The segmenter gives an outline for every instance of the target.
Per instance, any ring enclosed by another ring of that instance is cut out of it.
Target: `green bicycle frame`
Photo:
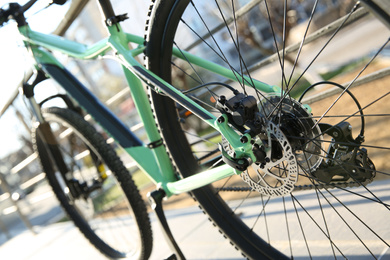
[[[241,136],[228,125],[226,120],[220,120],[215,116],[156,75],[144,68],[135,58],[145,49],[143,38],[123,32],[119,24],[108,26],[109,37],[89,46],[65,39],[57,36],[44,34],[31,30],[28,25],[21,26],[19,30],[27,47],[31,50],[38,66],[59,83],[125,150],[135,161],[140,168],[158,185],[166,192],[167,196],[187,192],[240,172],[226,165],[202,172],[178,181],[164,147],[160,145],[162,140],[155,123],[147,96],[144,90],[142,81],[157,91],[165,94],[200,118],[218,131],[229,141],[239,158],[245,157],[255,160],[250,141],[251,137],[247,134],[248,142],[244,144],[240,142]],[[116,54],[116,58],[122,65],[132,96],[135,106],[144,125],[150,144],[144,145],[109,111],[82,84],[77,81],[51,53],[46,50],[57,51],[78,59],[94,59],[104,55],[112,49]],[[188,53],[173,48],[173,55],[179,58],[185,59],[199,66],[233,80],[238,81],[233,72],[221,66]],[[279,88],[254,80],[244,76],[241,83],[248,85],[249,81],[258,90],[268,93],[280,92]],[[139,47],[129,50],[128,43],[135,43]]]

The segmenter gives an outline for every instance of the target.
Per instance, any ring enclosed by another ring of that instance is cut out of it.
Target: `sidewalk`
[[[5,260],[12,259],[23,260],[68,259],[76,260],[81,259],[89,259],[100,260],[107,259],[92,246],[74,226],[71,222],[63,222],[50,225],[43,228],[37,228],[38,235],[33,235],[31,231],[26,231],[17,236],[0,246],[0,259]],[[227,240],[222,237],[216,228],[214,228],[205,215],[196,207],[190,207],[185,209],[167,210],[166,214],[173,233],[183,252],[187,259],[242,259],[241,254],[232,247]],[[172,254],[165,241],[162,233],[154,215],[155,214],[151,214],[151,218],[154,235],[154,246],[151,259],[155,260],[164,259]]]
[[[0,246],[0,260],[44,260],[48,259],[65,260],[102,260],[107,259],[92,246],[70,222],[64,222],[49,225],[45,227],[37,228],[38,234],[34,235],[29,231],[25,231]],[[196,206],[190,206],[184,208],[167,210],[166,215],[174,236],[187,259],[192,260],[206,259],[211,260],[234,260],[243,259],[240,252],[236,251],[209,221],[207,216]],[[338,233],[333,231],[338,230],[344,231],[337,217],[327,217],[328,226],[333,227],[332,235],[333,241],[342,241],[346,247],[344,252],[352,259],[359,260],[372,259],[363,246],[356,242],[356,238],[350,234]],[[267,222],[269,227],[274,227],[273,231],[279,230],[278,234],[272,232],[273,240],[288,248],[289,244],[283,232],[283,225],[280,221],[280,217],[284,218],[283,210],[280,206],[282,199],[275,199],[267,204]],[[164,260],[172,254],[165,241],[153,212],[151,218],[154,235],[154,248],[150,260]],[[306,230],[311,230],[310,234],[306,232],[306,236],[317,237],[311,245],[318,253],[314,259],[323,260],[329,253],[328,249],[329,241],[325,236],[321,236],[318,230],[310,228],[313,224],[301,216]],[[342,199],[351,210],[368,220],[373,210],[370,203],[362,198],[345,194]],[[390,241],[389,237],[387,215],[382,212],[389,213],[385,207],[379,207],[382,211],[374,211],[379,214],[375,225],[371,227],[375,230],[385,230],[383,237],[386,241]],[[390,260],[390,249],[381,243],[374,240],[368,241],[379,260]],[[390,180],[375,183],[371,188],[375,194],[386,199],[385,203],[389,200],[388,191]],[[246,220],[252,221],[258,217],[256,202],[248,200],[246,204],[241,206],[243,212],[246,212]],[[300,201],[310,208],[317,200],[316,196],[307,192],[301,192],[295,196]],[[297,253],[296,259],[307,259],[306,255],[301,257],[298,252],[306,253],[305,244],[293,239],[294,247]],[[301,226],[290,221],[290,234],[299,234]],[[286,208],[288,218],[293,222],[295,213],[291,205]],[[362,228],[358,230],[362,237],[367,237],[369,230]],[[325,216],[334,209],[330,207],[323,207]],[[362,188],[358,188],[353,191],[364,195]],[[340,198],[342,191],[333,191],[333,193]],[[350,224],[354,222],[354,218],[345,220]],[[362,203],[362,199],[367,203]],[[336,209],[341,210],[340,206]]]

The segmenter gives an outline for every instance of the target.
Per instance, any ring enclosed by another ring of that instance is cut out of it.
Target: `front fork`
[[[49,151],[49,155],[54,163],[58,171],[61,175],[73,198],[78,198],[83,193],[80,189],[80,183],[76,180],[73,177],[70,170],[65,162],[64,158],[60,149],[60,145],[57,139],[50,126],[49,122],[45,121],[41,111],[41,105],[45,102],[52,99],[52,98],[61,97],[64,101],[67,106],[74,111],[79,112],[78,108],[74,106],[69,98],[65,96],[61,95],[52,96],[46,99],[39,104],[37,102],[34,95],[34,87],[39,83],[43,81],[47,78],[44,73],[39,69],[35,78],[31,84],[27,83],[23,84],[23,94],[26,98],[29,104],[31,110],[36,120],[36,133],[43,142],[45,147]],[[100,164],[96,166],[101,174],[101,179],[104,180],[106,178],[105,171],[98,168]],[[95,163],[99,160],[94,159]]]

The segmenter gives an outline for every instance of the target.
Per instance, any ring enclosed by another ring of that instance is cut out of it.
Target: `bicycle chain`
[[[294,185],[294,191],[310,190],[315,189],[323,189],[344,188],[350,188],[354,187],[365,186],[373,181],[373,178],[372,178],[362,183],[356,182],[347,182],[349,183],[341,182],[325,184],[304,185]],[[250,191],[254,191],[251,187],[247,186],[249,187],[230,187],[216,188],[218,192],[221,191],[241,192]]]

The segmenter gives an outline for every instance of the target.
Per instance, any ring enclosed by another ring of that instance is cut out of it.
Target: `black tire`
[[[97,167],[106,167],[108,176],[103,182],[99,182],[101,186],[84,197],[73,198],[61,175],[56,169],[52,157],[37,128],[32,129],[32,137],[34,148],[39,155],[40,161],[48,181],[61,205],[69,217],[89,241],[102,253],[110,258],[117,259],[121,258],[142,259],[148,259],[152,249],[152,234],[150,222],[145,205],[129,173],[113,149],[95,129],[78,114],[68,109],[54,107],[41,110],[43,117],[50,125],[60,144],[59,148],[73,178],[80,183],[86,183],[90,186],[96,182],[100,177]],[[95,166],[96,162],[99,162],[99,166]],[[65,135],[62,139],[61,134]]]
[[[324,156],[335,164],[339,164],[337,160],[328,156],[331,152],[328,147],[331,141],[322,139],[323,135],[327,137],[327,130],[319,130],[315,124],[316,120],[327,113],[318,113],[314,109],[325,108],[332,108],[331,110],[341,113],[342,120],[349,122],[352,114],[357,110],[358,102],[354,98],[353,94],[346,91],[343,102],[339,108],[334,108],[330,105],[324,106],[325,105],[313,106],[313,110],[314,116],[312,116],[298,103],[289,98],[283,99],[283,102],[289,106],[296,106],[300,109],[293,108],[302,114],[296,117],[304,119],[297,119],[300,129],[306,128],[305,123],[315,130],[309,130],[310,134],[303,135],[306,140],[313,142],[315,147],[320,142],[320,151],[315,151],[316,147],[308,152],[303,149],[308,147],[307,142],[303,144],[296,141],[294,143],[294,138],[290,138],[291,135],[299,140],[294,131],[291,125],[285,123],[283,131],[287,128],[285,135],[289,137],[289,141],[295,145],[293,149],[305,151],[302,156],[297,155],[301,161],[306,161],[300,163],[300,181],[295,184],[293,191],[277,198],[273,198],[275,194],[271,196],[267,196],[267,194],[254,191],[244,182],[237,176],[213,184],[199,189],[192,192],[194,196],[199,203],[201,208],[209,215],[212,222],[214,222],[224,236],[230,240],[232,245],[239,249],[245,257],[252,259],[280,259],[285,258],[287,254],[290,258],[305,257],[313,257],[317,256],[316,247],[312,246],[319,236],[325,236],[324,241],[328,240],[326,250],[322,248],[323,252],[318,253],[320,258],[327,256],[334,257],[353,257],[355,252],[348,252],[350,246],[346,243],[341,242],[330,239],[335,233],[340,233],[343,240],[350,235],[350,233],[354,234],[353,239],[364,252],[358,254],[366,254],[371,257],[378,257],[390,244],[389,230],[388,226],[384,230],[374,224],[376,215],[370,215],[368,222],[364,212],[356,213],[355,208],[347,205],[351,202],[343,202],[344,197],[338,197],[338,192],[354,196],[363,200],[358,203],[372,202],[369,204],[382,213],[381,218],[384,219],[388,218],[390,214],[388,197],[382,193],[375,193],[375,186],[371,190],[369,184],[374,178],[384,179],[390,176],[389,172],[386,168],[376,169],[373,162],[370,158],[355,160],[355,170],[368,173],[368,175],[359,180],[349,173],[342,173],[348,176],[344,177],[349,180],[338,182],[332,178],[331,183],[324,181],[326,177],[319,177],[320,175],[315,175],[315,171],[319,168]],[[181,62],[172,57],[172,47],[177,48],[180,50],[184,50],[188,49],[189,52],[199,55],[208,60],[219,63],[218,60],[226,67],[230,68],[234,67],[237,77],[240,78],[243,70],[247,75],[246,68],[259,61],[265,59],[265,64],[269,64],[272,62],[267,60],[267,56],[272,57],[272,51],[275,53],[275,48],[270,48],[266,50],[261,46],[263,52],[262,57],[254,58],[254,52],[250,53],[240,53],[235,57],[241,57],[253,59],[247,63],[245,60],[243,62],[237,61],[235,65],[225,61],[230,59],[229,52],[224,53],[223,43],[213,49],[215,39],[225,37],[231,42],[236,41],[236,32],[234,28],[238,23],[232,23],[232,28],[230,36],[226,26],[221,26],[225,34],[221,36],[216,32],[212,32],[213,36],[209,37],[212,30],[217,27],[218,21],[215,19],[207,25],[207,17],[216,14],[220,14],[219,10],[220,6],[217,6],[213,3],[209,2],[181,0],[158,0],[150,7],[149,18],[146,27],[147,32],[145,38],[147,46],[146,53],[146,64],[147,68],[180,90],[187,90],[194,87],[194,91],[188,92],[190,96],[195,96],[197,101],[201,100],[205,108],[210,108],[211,113],[218,115],[219,111],[211,107],[212,103],[216,101],[223,91],[222,87],[200,92],[207,87],[195,90],[195,87],[210,82],[226,82],[227,80],[221,76],[217,76],[211,75],[195,65],[189,63],[187,59]],[[198,172],[202,169],[210,166],[217,162],[220,157],[217,146],[219,136],[211,134],[206,127],[190,113],[190,115],[184,115],[185,110],[166,97],[157,93],[150,89],[149,93],[153,111],[155,115],[158,126],[162,134],[167,150],[171,157],[179,173],[184,177],[192,175]],[[353,8],[354,4],[349,1],[344,1],[339,5],[347,10],[345,17],[353,17],[353,19],[343,18],[339,21],[347,20],[342,26],[339,22],[341,29],[345,27],[355,18],[355,14],[359,14],[363,10]],[[367,142],[368,156],[375,153],[376,150],[382,152],[384,156],[390,156],[389,152],[389,145],[381,144],[369,145],[376,136],[371,136],[370,141]],[[361,126],[365,124],[367,129],[369,124],[363,122],[363,120],[356,120],[351,123],[354,129],[362,135],[365,128]],[[379,122],[384,114],[388,121],[390,109],[386,103],[387,110],[382,108],[383,114],[372,114],[369,118],[376,118],[372,123]],[[262,104],[271,104],[276,107],[280,106],[279,99],[271,95],[263,99]],[[283,69],[284,62],[289,62],[294,63],[294,59],[293,54],[285,55],[279,54],[280,61],[275,63],[280,63]],[[197,49],[189,47],[191,43],[185,41],[196,40],[205,34],[208,38],[202,38],[200,42],[204,46]],[[229,17],[233,17],[231,10],[226,10],[231,6],[231,2],[238,3],[237,1],[227,1],[228,3],[221,12],[226,15],[225,20]],[[323,207],[332,209],[329,214],[341,219],[332,224],[328,224],[329,217],[324,217],[328,212]],[[369,243],[365,243],[364,239],[372,238],[380,245],[378,250],[374,251]],[[201,148],[209,148],[210,152],[204,153],[198,152],[204,150],[195,148],[199,141],[203,141],[208,144]],[[305,205],[305,198],[314,197],[318,204],[313,206]],[[267,216],[279,216],[281,218],[272,224],[267,224]],[[349,225],[349,220],[345,220],[343,214],[348,215],[352,215],[352,221],[359,222],[356,226]],[[264,2],[270,5],[280,3],[276,1],[263,1],[260,7],[262,11],[271,7],[265,7]],[[368,234],[366,237],[361,240],[359,232],[363,225]],[[378,95],[382,99],[388,95],[388,90],[383,87]],[[333,26],[333,30],[322,34],[323,37],[330,38],[337,27]],[[386,30],[387,34],[379,44],[385,46],[388,42],[389,33]],[[275,15],[277,10],[287,13],[287,8],[283,9],[283,4],[280,0],[281,9],[274,9]],[[318,221],[313,218],[311,214],[322,215],[323,219]],[[257,214],[251,211],[255,204],[259,208]],[[236,42],[233,47],[227,50],[235,50],[240,48]],[[345,139],[342,141],[338,140],[334,142],[338,145],[345,144]],[[273,32],[281,27],[273,26],[268,32]],[[208,15],[202,18],[198,13],[205,11]],[[282,242],[278,241],[281,233],[286,237]],[[287,42],[282,43],[278,46],[280,51]],[[325,96],[318,101],[312,102],[326,102]],[[250,13],[250,19],[254,19],[254,13],[256,10]],[[292,226],[298,231],[290,234]],[[314,8],[314,1],[312,7],[308,4],[303,8]],[[359,154],[365,154],[364,149],[359,149]],[[310,222],[314,223],[306,229],[305,225]],[[358,26],[362,25],[363,21],[351,26]],[[378,48],[371,56],[379,54]],[[257,98],[265,96],[257,92]],[[350,212],[341,214],[339,207],[344,211]],[[339,231],[339,225],[343,225],[343,231]],[[290,79],[287,78],[282,82],[289,83]],[[340,116],[329,116],[339,120]],[[223,18],[219,17],[222,24],[225,22]],[[366,61],[362,67],[370,63],[370,61]],[[368,103],[372,102],[376,103],[375,99],[371,99]],[[352,155],[351,150],[344,155]],[[204,32],[198,32],[197,29],[204,29]],[[281,74],[279,71],[279,81],[275,84],[279,84]],[[209,26],[206,31],[204,24]],[[290,11],[289,15],[293,15],[295,13]],[[208,138],[213,138],[217,140],[216,142]],[[281,36],[274,40],[277,41],[283,36]],[[304,79],[299,76],[298,81]],[[247,93],[245,88],[241,92]],[[319,38],[320,43],[324,38]],[[250,43],[245,43],[247,48]],[[368,120],[363,115],[361,118]],[[305,118],[311,118],[308,122]],[[337,154],[333,150],[331,154]],[[307,189],[311,191],[299,191]],[[366,193],[362,196],[358,193]],[[295,117],[298,113],[294,111]],[[215,1],[222,4],[222,1]],[[245,45],[241,40],[240,44]],[[277,61],[278,56],[274,55]],[[303,68],[303,75],[306,71]],[[325,30],[329,30],[324,25]],[[234,44],[230,42],[230,47]],[[360,69],[355,74],[359,74]],[[308,94],[303,94],[306,98]],[[354,142],[359,140],[354,138]],[[358,186],[358,188],[353,188],[353,186]],[[361,148],[366,147],[362,144]],[[320,83],[326,85],[326,83],[322,82]],[[335,124],[330,121],[329,124]],[[380,175],[379,178],[374,175]],[[326,118],[322,122],[327,121]],[[257,198],[257,202],[253,201]],[[197,140],[195,135],[198,135]],[[248,222],[249,219],[252,223]]]

